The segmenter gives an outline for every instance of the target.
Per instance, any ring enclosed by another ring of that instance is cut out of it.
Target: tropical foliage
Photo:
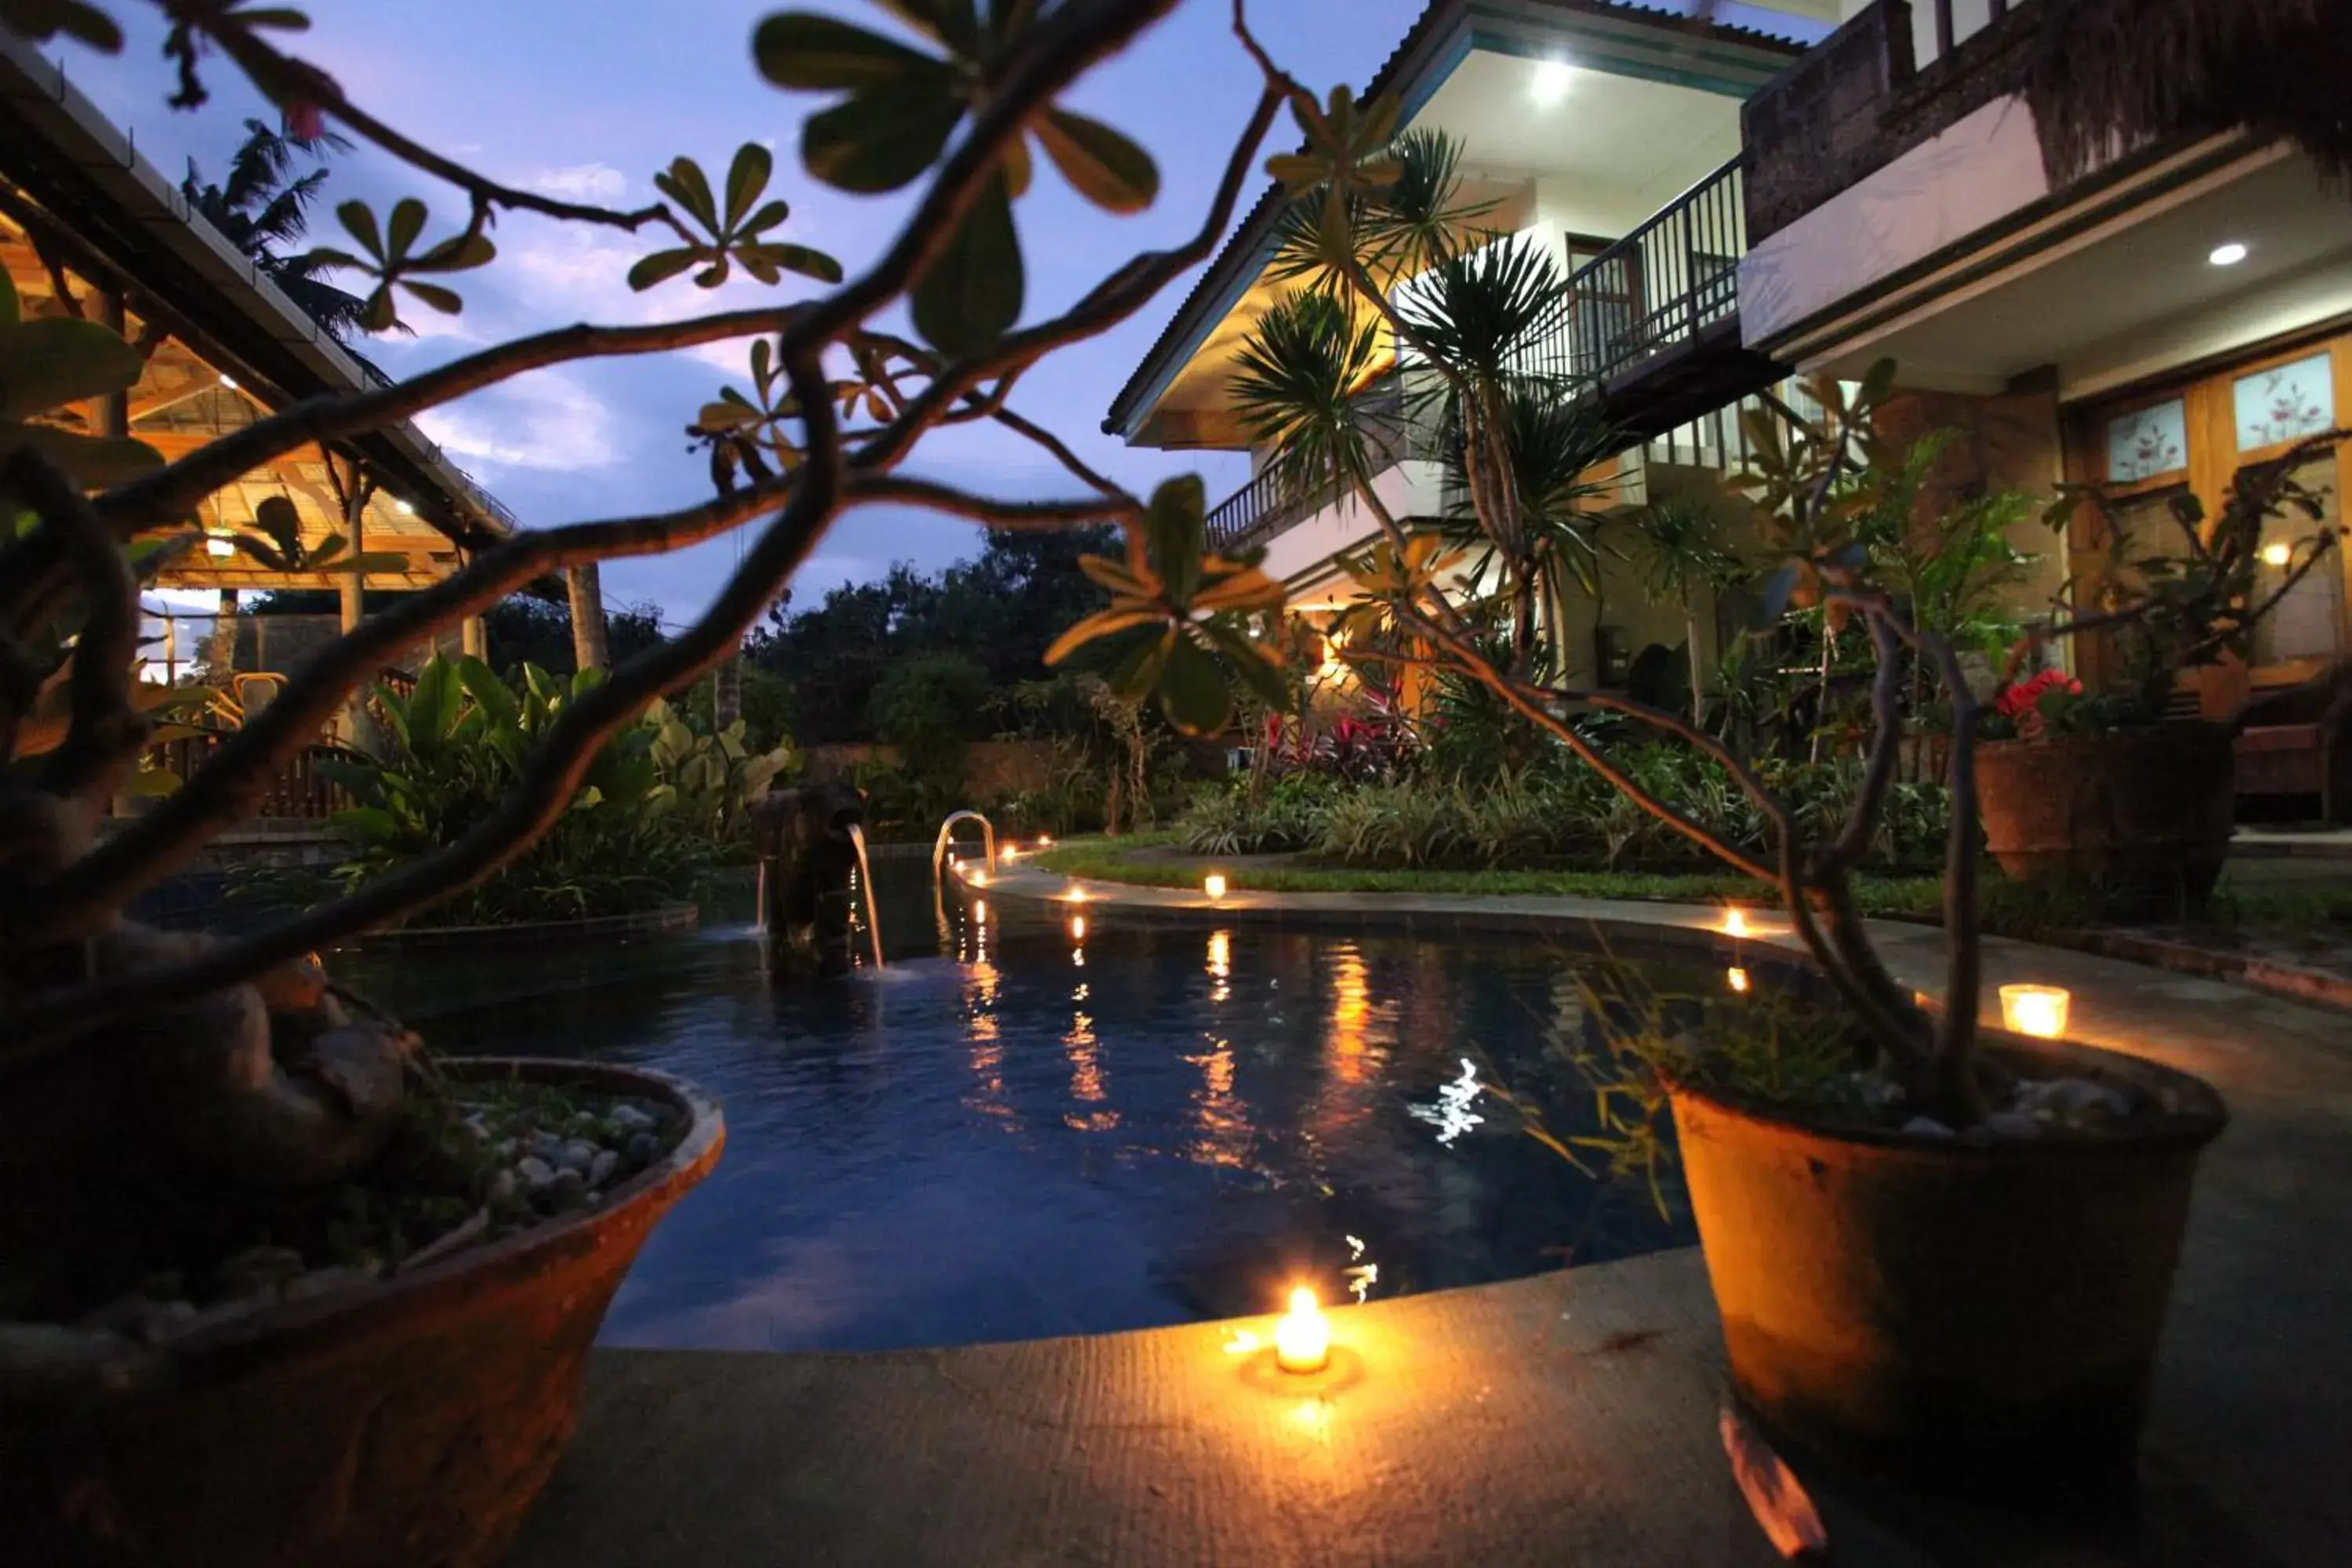
[[[790,763],[789,752],[748,753],[740,722],[718,735],[698,734],[662,703],[597,752],[577,793],[551,829],[499,876],[454,898],[436,910],[436,924],[486,925],[624,914],[691,895],[698,876],[745,834],[746,813]],[[563,712],[601,683],[599,671],[562,680],[530,665],[512,687],[479,659],[436,658],[426,663],[407,694],[378,685],[368,704],[383,735],[377,753],[321,765],[355,803],[332,819],[356,847],[337,872],[346,888],[360,889],[448,844],[498,807]]]

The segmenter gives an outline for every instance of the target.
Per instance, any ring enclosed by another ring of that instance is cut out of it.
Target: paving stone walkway
[[[1226,1352],[1234,1324],[907,1353],[848,1355],[603,1352],[593,1359],[583,1428],[512,1556],[517,1568],[634,1564],[1319,1564],[1516,1563],[1738,1568],[1776,1561],[1733,1491],[1715,1426],[1725,1378],[1700,1257],[1686,1250],[1513,1282],[1383,1302],[1335,1314],[1336,1368],[1310,1387]],[[2053,1524],[1823,1489],[1835,1563],[2004,1567],[2295,1568],[2352,1559],[2352,1016],[2079,952],[1992,941],[1986,983],[2034,978],[2073,989],[2076,1037],[2186,1068],[2221,1089],[2233,1121],[2203,1162],[2158,1377],[2137,1520]],[[1197,892],[1089,885],[1090,908],[1106,917],[1396,925],[1555,933],[1596,925],[1625,938],[1712,927],[1716,910],[1599,900],[1236,893],[1213,905]],[[1939,994],[1939,932],[1889,924],[1873,928],[1899,979]],[[1054,898],[1062,880],[1027,869],[999,876],[992,898]]]

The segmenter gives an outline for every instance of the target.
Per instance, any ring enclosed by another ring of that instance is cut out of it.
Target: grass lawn
[[[1198,857],[1181,852],[1171,833],[1143,833],[1114,839],[1093,837],[1067,841],[1034,857],[1034,864],[1056,874],[1131,885],[1193,888],[1211,866],[1223,872],[1234,888],[1275,892],[1422,893],[1444,896],[1528,895],[1777,907],[1777,894],[1766,885],[1733,873],[1656,873],[1555,869],[1396,870],[1318,865],[1296,857]],[[2215,933],[2307,941],[2314,929],[2340,931],[2352,918],[2352,888],[2342,885],[2273,885],[2233,869],[2200,929],[2210,940]],[[2100,921],[2079,902],[2009,881],[1988,861],[1979,881],[1982,927],[1990,933],[2046,942]],[[1864,876],[1855,879],[1856,899],[1864,915],[1937,922],[1941,919],[1942,879],[1932,876]]]
[[[1140,886],[1196,887],[1205,868],[1214,865],[1234,888],[1276,892],[1423,893],[1440,895],[1535,895],[1695,903],[1778,904],[1771,888],[1735,873],[1643,873],[1555,869],[1398,870],[1311,865],[1286,857],[1257,863],[1253,857],[1207,858],[1180,855],[1168,834],[1137,834],[1116,840],[1096,837],[1064,842],[1032,858],[1034,864],[1055,874]],[[1940,908],[1941,880],[1930,877],[1864,878],[1857,880],[1857,896],[1865,914],[1931,919]]]

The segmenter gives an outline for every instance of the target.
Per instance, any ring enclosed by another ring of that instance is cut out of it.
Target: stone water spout
[[[876,963],[881,962],[870,875],[865,875],[860,792],[845,782],[833,779],[772,792],[753,808],[754,842],[761,868],[761,921],[772,953],[783,970],[798,974],[832,975],[845,973],[853,966],[854,884],[863,876]]]

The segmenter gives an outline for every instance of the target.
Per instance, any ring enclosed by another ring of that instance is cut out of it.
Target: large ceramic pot
[[[1975,772],[1987,847],[2013,879],[2068,883],[2095,889],[2116,917],[2200,911],[2209,898],[2227,856],[2234,813],[2234,761],[2231,731],[2223,725],[2183,721],[2118,733],[1983,742],[1975,749]]]
[[[2127,1486],[2200,1152],[2224,1125],[2221,1100],[2200,1080],[2137,1058],[2074,1047],[2014,1047],[2020,1066],[2127,1085],[2168,1099],[2175,1112],[2124,1136],[2052,1131],[2040,1138],[1979,1142],[1812,1129],[1682,1085],[1671,1096],[1692,1201],[1738,1391],[1770,1427],[1822,1458],[1940,1489],[2020,1498]]]
[[[578,1419],[587,1355],[610,1300],[656,1221],[717,1163],[725,1136],[719,1106],[687,1084],[658,1073],[594,1064],[454,1059],[444,1065],[460,1079],[517,1078],[667,1102],[689,1119],[682,1139],[666,1158],[614,1190],[608,1202],[375,1285],[277,1306],[173,1341],[154,1374],[102,1395],[0,1408],[0,1534],[9,1563],[235,1565],[238,1568],[419,1568],[496,1563],[551,1473]]]

